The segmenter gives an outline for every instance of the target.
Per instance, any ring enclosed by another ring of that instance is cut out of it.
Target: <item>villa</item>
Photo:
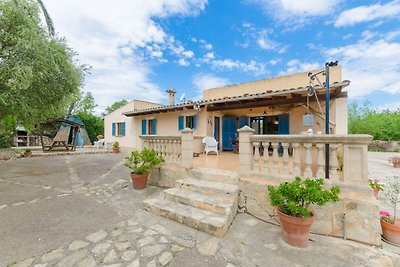
[[[325,123],[321,110],[325,110],[325,87],[316,86],[314,95],[309,94],[310,79],[307,72],[300,73],[204,90],[202,100],[196,101],[186,101],[176,104],[175,97],[176,90],[166,90],[169,94],[169,105],[164,105],[138,100],[134,100],[108,115],[104,119],[106,142],[118,141],[121,146],[139,149],[143,146],[139,136],[150,135],[177,136],[185,128],[194,129],[194,151],[198,153],[203,151],[202,137],[213,136],[219,143],[219,149],[223,151],[232,151],[231,138],[237,139],[237,130],[246,125],[254,129],[256,134],[300,134],[310,129],[315,133],[324,132]],[[331,108],[330,116],[331,134],[347,134],[347,92],[342,90],[351,82],[342,80],[341,66],[332,68],[330,76],[331,84]]]

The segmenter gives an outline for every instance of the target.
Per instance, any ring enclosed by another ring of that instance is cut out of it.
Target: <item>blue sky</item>
[[[400,106],[400,1],[288,0],[161,0],[157,1],[135,0],[103,1],[87,0],[77,1],[59,0],[45,1],[60,36],[65,36],[73,49],[79,53],[79,60],[92,66],[91,74],[87,77],[84,90],[93,92],[100,113],[107,106],[120,99],[141,99],[164,103],[168,102],[165,89],[175,88],[180,96],[185,91],[187,99],[199,97],[203,89],[260,79],[323,67],[326,60],[338,60],[343,66],[343,77],[352,81],[348,89],[350,100],[362,101],[369,100],[377,108],[387,108],[394,109]]]

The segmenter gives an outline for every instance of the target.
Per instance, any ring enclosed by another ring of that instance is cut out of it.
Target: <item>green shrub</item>
[[[119,142],[117,141],[112,144],[112,145],[114,148],[118,148],[119,146]]]
[[[164,159],[160,156],[158,156],[156,152],[154,150],[150,150],[146,148],[141,151],[140,152],[135,150],[131,152],[131,155],[125,158],[125,160],[124,165],[129,168],[136,174],[144,174],[149,173],[152,168],[164,162]]]
[[[279,186],[275,187],[271,185],[268,186],[269,196],[272,205],[278,208],[282,213],[296,217],[311,217],[311,212],[309,208],[310,204],[315,204],[319,206],[322,206],[329,202],[335,202],[339,200],[340,187],[334,186],[329,190],[323,189],[324,179],[312,179],[308,178],[302,181],[300,177],[296,177],[294,181],[282,183]]]
[[[30,149],[25,149],[25,152],[29,153],[29,152],[33,151]]]

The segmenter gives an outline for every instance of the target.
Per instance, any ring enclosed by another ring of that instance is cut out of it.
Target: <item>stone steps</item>
[[[225,170],[213,169],[207,168],[197,167],[190,170],[190,175],[194,178],[202,180],[210,180],[223,183],[235,185],[238,185],[240,178],[239,174],[237,172]]]
[[[238,187],[233,185],[217,182],[207,180],[203,180],[188,178],[190,179],[184,179],[176,181],[178,187],[185,190],[194,191],[208,195],[215,195],[227,197],[229,196],[233,197],[238,195]]]
[[[164,190],[158,198],[148,199],[143,201],[143,208],[148,211],[171,219],[212,235],[219,237],[223,236],[231,224],[237,212],[238,194],[238,186],[205,180],[194,179],[190,178],[176,181],[176,187]]]
[[[172,188],[163,191],[162,194],[164,199],[191,206],[197,208],[213,212],[222,215],[226,215],[230,213],[232,205],[232,200],[221,197],[215,196],[209,196],[202,194],[197,193],[193,191],[182,190],[178,188]]]
[[[144,209],[151,212],[168,218],[189,226],[198,230],[214,235],[218,237],[222,237],[226,231],[229,226],[227,223],[227,216],[220,215],[207,211],[190,206],[159,198],[143,200],[143,205]]]

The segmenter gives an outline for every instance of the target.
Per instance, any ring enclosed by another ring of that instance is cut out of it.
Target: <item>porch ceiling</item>
[[[209,111],[230,110],[235,109],[257,107],[261,107],[281,105],[299,104],[306,103],[307,99],[307,92],[310,87],[306,87],[292,88],[283,90],[275,91],[272,90],[261,93],[251,94],[245,94],[241,96],[227,97],[216,99],[201,100],[196,102],[189,102],[182,104],[157,107],[153,108],[127,112],[123,113],[126,116],[137,116],[175,111],[185,109],[193,109],[195,104],[201,107],[206,107],[208,112]],[[331,99],[339,98],[347,96],[347,92],[342,92],[342,89],[350,84],[350,81],[346,80],[345,81],[332,83],[330,89]],[[325,97],[325,87],[319,86],[314,87],[320,101],[324,101]],[[316,101],[315,96],[309,98],[310,102]]]

